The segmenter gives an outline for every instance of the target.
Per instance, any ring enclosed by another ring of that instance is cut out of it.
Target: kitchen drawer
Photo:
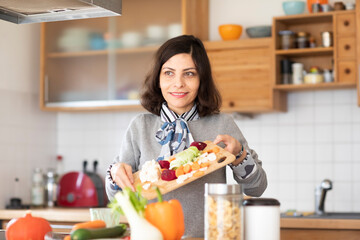
[[[355,13],[348,13],[346,14],[339,14],[336,21],[337,23],[336,28],[337,26],[337,35],[340,36],[351,36],[355,35],[356,31],[356,24]]]
[[[338,53],[338,58],[342,59],[346,58],[350,58],[354,59],[356,56],[356,41],[355,37],[342,37],[338,39],[337,49]]]
[[[338,66],[338,81],[341,82],[352,83],[356,83],[356,62],[355,60],[353,61],[339,61]]]

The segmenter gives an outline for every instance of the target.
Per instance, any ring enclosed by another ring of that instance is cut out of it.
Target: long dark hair
[[[200,85],[198,90],[198,94],[195,100],[198,110],[200,116],[207,116],[207,115],[219,113],[221,105],[221,96],[215,85],[212,75],[210,63],[204,46],[201,40],[191,35],[183,35],[171,39],[165,42],[158,50],[155,55],[154,64],[153,68],[148,74],[144,82],[141,97],[141,103],[144,108],[155,115],[160,115],[161,105],[165,100],[161,92],[159,78],[162,66],[166,62],[172,57],[177,54],[184,53],[190,54],[198,72],[200,81]]]

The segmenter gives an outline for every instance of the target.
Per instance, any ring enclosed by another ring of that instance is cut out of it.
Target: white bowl
[[[161,40],[165,38],[166,34],[165,28],[163,26],[157,25],[151,25],[146,28],[147,37],[148,39],[155,40]]]
[[[125,32],[124,34],[123,32],[121,39],[122,45],[126,48],[137,47],[141,45],[142,41],[142,37],[141,33],[137,32]]]
[[[173,23],[168,26],[168,37],[169,39],[182,35],[182,25],[179,23]]]

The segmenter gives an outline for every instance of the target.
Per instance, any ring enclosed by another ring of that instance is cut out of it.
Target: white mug
[[[303,83],[304,71],[304,65],[301,63],[294,63],[292,64],[293,78],[293,84],[301,84]]]

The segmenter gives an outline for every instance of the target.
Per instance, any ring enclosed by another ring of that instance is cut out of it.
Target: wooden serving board
[[[177,184],[176,179],[171,181],[165,181],[160,179],[156,182],[151,184],[150,188],[146,190],[142,188],[142,195],[149,200],[153,199],[157,197],[156,191],[154,190],[154,186],[158,186],[162,194],[165,194],[183,186],[202,177],[231,163],[235,160],[235,156],[229,152],[209,141],[204,141],[207,145],[203,151],[215,148],[213,147],[217,147],[221,150],[216,154],[216,160],[211,162],[207,169],[205,170],[203,175],[199,176],[193,176],[186,179],[183,183]],[[134,186],[142,185],[141,186],[149,182],[141,183],[139,176],[140,171],[134,173]]]

